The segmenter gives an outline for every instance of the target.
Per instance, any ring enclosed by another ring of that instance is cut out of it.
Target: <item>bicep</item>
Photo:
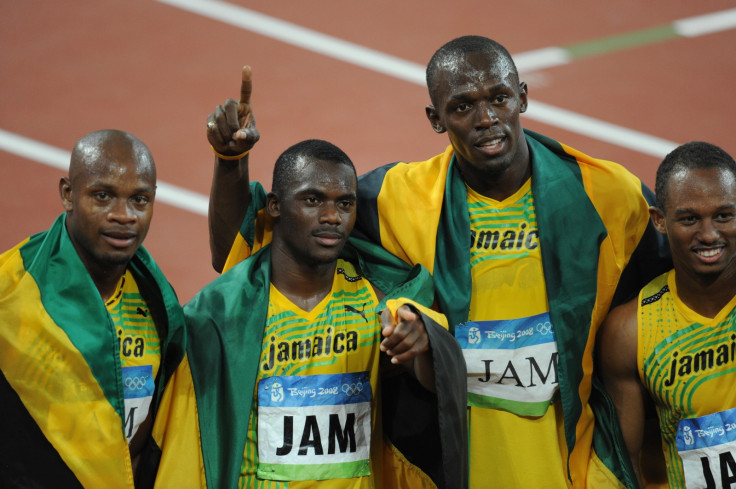
[[[627,449],[634,460],[638,457],[642,444],[646,414],[646,403],[647,395],[638,373],[637,354],[638,336],[636,314],[636,300],[612,310],[602,327],[598,338],[599,366],[605,387],[615,406],[621,429]]]

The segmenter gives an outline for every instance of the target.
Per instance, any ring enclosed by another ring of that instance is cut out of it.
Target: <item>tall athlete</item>
[[[520,81],[514,62],[506,49],[495,41],[477,36],[465,36],[446,43],[432,57],[427,68],[427,82],[431,103],[425,110],[433,131],[447,134],[451,143],[442,154],[423,162],[389,164],[359,178],[357,234],[379,245],[409,264],[421,264],[433,274],[439,307],[464,350],[468,371],[470,458],[470,486],[476,488],[561,488],[632,487],[635,482],[622,447],[617,450],[616,421],[593,375],[594,336],[610,307],[633,297],[646,282],[671,266],[649,221],[648,202],[653,196],[634,175],[618,164],[594,158],[537,133],[523,129],[520,117],[529,104],[526,83]],[[267,228],[256,209],[248,210],[247,159],[230,150],[236,161],[217,159],[211,203],[218,217],[211,221],[214,266],[237,263]],[[210,137],[222,136],[224,127],[238,126],[237,117],[223,115],[209,131]],[[255,143],[253,124],[244,124],[232,140]]]
[[[101,130],[80,138],[72,152],[68,176],[61,179],[59,189],[65,211],[48,230],[32,236],[0,256],[0,473],[0,487],[87,487],[128,488],[152,486],[157,460],[150,433],[161,393],[173,369],[183,356],[183,315],[174,291],[142,245],[151,222],[156,188],[156,171],[152,155],[139,139],[120,130]]]
[[[322,140],[306,140],[287,149],[276,161],[271,192],[266,196],[259,184],[253,198],[265,200],[265,209],[273,221],[272,241],[206,287],[184,308],[190,333],[188,356],[191,373],[183,373],[184,383],[172,393],[172,418],[177,420],[178,398],[195,399],[199,422],[188,439],[196,444],[201,439],[201,460],[195,452],[190,462],[179,453],[168,459],[166,447],[159,477],[162,488],[189,482],[185,467],[193,468],[196,479],[203,465],[206,487],[363,489],[465,487],[465,419],[464,364],[458,346],[450,334],[429,317],[444,318],[406,297],[431,305],[434,296],[429,274],[419,266],[409,274],[405,265],[379,248],[379,255],[365,256],[348,241],[356,216],[356,175],[352,163],[340,149]],[[425,430],[439,424],[442,445],[426,445]],[[399,451],[413,439],[415,447],[411,455]],[[412,391],[420,404],[405,401]],[[179,446],[192,446],[183,439]]]
[[[726,488],[736,484],[736,362],[736,161],[719,147],[703,142],[691,142],[678,147],[665,157],[656,175],[657,206],[649,210],[656,229],[668,238],[675,268],[656,278],[643,288],[638,298],[612,311],[604,324],[599,341],[601,365],[606,387],[614,401],[632,463],[638,472],[646,404],[652,399],[658,415],[670,488]]]

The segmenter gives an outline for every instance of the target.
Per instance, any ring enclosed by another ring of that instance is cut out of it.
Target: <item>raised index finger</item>
[[[252,90],[252,71],[250,66],[247,65],[242,68],[242,78],[240,100],[240,104],[249,104]]]

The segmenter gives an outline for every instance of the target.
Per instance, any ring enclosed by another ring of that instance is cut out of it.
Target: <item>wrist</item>
[[[238,155],[224,155],[220,153],[212,146],[211,146],[214,153],[217,158],[228,161],[234,161],[239,160],[243,158],[248,154],[250,150],[248,150]]]

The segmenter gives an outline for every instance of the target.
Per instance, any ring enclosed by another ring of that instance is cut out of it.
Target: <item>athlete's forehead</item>
[[[438,61],[435,91],[435,95],[457,93],[474,86],[505,85],[512,87],[518,85],[518,77],[513,62],[505,56],[494,52],[478,52],[465,54],[461,56],[447,56]]]
[[[72,154],[69,171],[69,178],[74,186],[76,180],[88,181],[97,178],[115,179],[127,175],[136,175],[143,180],[151,180],[155,187],[156,173],[154,160],[148,148],[139,140],[130,134],[119,131],[99,131],[85,136],[76,144]]]
[[[304,188],[317,188],[330,187],[338,185],[350,190],[355,191],[357,187],[357,180],[353,168],[345,164],[331,161],[302,157],[296,164],[294,176],[289,183],[290,191],[297,191]]]
[[[676,213],[700,208],[707,205],[721,208],[734,207],[736,203],[736,176],[730,169],[718,167],[702,168],[690,168],[682,166],[674,169],[670,174],[665,187],[667,198],[664,213]]]

